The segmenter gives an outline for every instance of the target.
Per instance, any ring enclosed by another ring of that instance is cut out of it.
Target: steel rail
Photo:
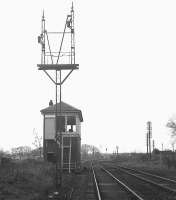
[[[126,189],[124,190],[126,190],[136,198],[139,200],[145,200],[141,197],[130,188],[124,183],[115,177],[112,173],[105,169],[106,168],[101,167],[102,171],[103,170],[108,174],[117,182],[122,186]]]
[[[147,175],[152,177],[157,178],[161,180],[167,181],[173,183],[175,183],[176,185],[176,180],[171,179],[164,177],[153,174],[139,170],[134,169],[126,167],[120,166],[116,166],[118,167],[129,170],[142,174]]]
[[[91,164],[92,174],[93,172],[93,177],[96,189],[96,193],[98,200],[102,200],[100,193],[100,191],[97,180],[93,166],[93,164]]]
[[[125,173],[135,177],[140,180],[142,180],[142,181],[153,185],[168,192],[170,192],[174,194],[176,194],[176,190],[168,187],[166,186],[164,186],[155,182],[140,176],[135,174],[133,174],[124,169],[119,168],[119,170]]]

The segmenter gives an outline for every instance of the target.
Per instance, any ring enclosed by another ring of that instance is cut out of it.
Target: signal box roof
[[[64,102],[61,102],[61,112],[64,113],[69,113],[78,114],[79,116],[80,121],[83,122],[83,118],[81,110],[78,109]],[[56,110],[56,104],[52,105],[50,105],[50,106],[46,108],[41,110],[40,112],[45,115],[46,114],[54,114]],[[59,113],[60,107],[60,103],[57,103],[57,113]]]

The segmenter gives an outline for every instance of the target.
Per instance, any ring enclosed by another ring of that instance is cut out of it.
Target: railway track
[[[84,200],[112,200],[116,199],[123,200],[176,200],[176,181],[171,179],[146,172],[122,166],[118,166],[111,163],[101,163],[96,162],[96,163],[90,165],[90,177],[87,189]],[[74,187],[69,191],[63,197],[59,199],[66,200],[82,200],[78,194],[78,196],[74,195]],[[88,164],[85,165],[88,167]],[[57,199],[59,198],[55,198],[53,199]]]
[[[143,179],[149,180],[147,181],[152,183],[150,184],[156,185],[156,187],[160,187],[165,190],[173,193],[176,195],[176,180],[171,179],[164,177],[153,174],[139,170],[134,169],[126,167],[121,166],[117,166],[120,170],[125,171],[127,173],[132,174],[130,175],[138,177],[142,180]]]
[[[101,200],[109,200],[118,199],[122,200],[145,200],[140,196],[134,191],[116,177],[108,170],[102,167],[98,166],[96,166],[96,167],[92,165],[91,169],[92,171],[92,179],[94,191],[94,195],[91,194],[93,193],[87,195],[87,199],[91,199],[92,200],[96,199]]]
[[[114,174],[117,176],[122,180],[127,183],[136,191],[138,191],[138,194],[140,194],[146,199],[161,199],[165,200],[168,199],[175,200],[176,198],[176,181],[171,179],[146,172],[121,166],[117,166],[115,167],[111,165],[106,163],[105,167],[114,171]],[[150,192],[146,192],[149,190],[146,188],[151,188]]]

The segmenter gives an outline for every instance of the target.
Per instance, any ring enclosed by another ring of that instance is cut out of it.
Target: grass
[[[172,178],[176,178],[176,164],[175,166],[176,161],[175,154],[173,157],[173,155],[169,157],[168,155],[163,155],[161,158],[160,155],[154,155],[152,156],[152,160],[148,160],[145,154],[133,154],[135,155],[127,156],[120,156],[116,159],[114,160],[119,164],[120,164],[124,166],[131,167],[151,172],[152,174],[152,172],[159,175],[168,177]]]
[[[49,194],[53,194],[53,191],[55,191],[54,183],[55,171],[55,165],[47,162],[42,161],[30,160],[22,160],[24,161],[9,162],[4,165],[0,165],[0,200],[47,200]],[[64,196],[66,191],[67,192],[71,191],[74,187],[74,194],[78,196],[84,193],[85,185],[87,178],[87,173],[77,174],[73,173],[69,174],[68,171],[63,171],[63,177],[62,188],[59,189],[60,196]]]
[[[49,191],[53,186],[54,174],[54,167],[52,164],[41,161],[31,160],[24,160],[26,161],[10,162],[0,166],[0,199],[3,200],[17,200],[15,199],[22,200],[22,199],[29,200],[45,200]]]

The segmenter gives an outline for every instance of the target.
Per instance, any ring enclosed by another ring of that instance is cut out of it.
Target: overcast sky
[[[113,151],[118,144],[120,152],[137,151],[144,152],[146,148],[146,122],[150,120],[153,125],[153,138],[156,142],[156,147],[161,148],[161,144],[164,143],[164,148],[171,148],[169,132],[165,125],[169,119],[176,115],[176,94],[175,90],[176,78],[176,1],[160,0],[125,0],[121,1],[115,0],[104,1],[100,0],[91,0],[87,1],[78,0],[74,1],[75,13],[76,48],[76,61],[81,68],[73,73],[63,86],[63,101],[82,110],[84,121],[82,125],[82,143],[97,145],[103,152],[107,147],[109,152]],[[32,145],[34,127],[42,136],[43,120],[40,110],[47,107],[50,99],[55,99],[54,85],[42,72],[37,70],[37,65],[40,61],[40,46],[37,42],[37,37],[40,33],[42,10],[45,9],[46,23],[46,30],[51,31],[62,31],[64,27],[66,16],[70,12],[71,0],[32,0],[28,1],[20,0],[0,1],[0,23],[1,27],[0,38],[1,71],[0,76],[0,88],[1,94],[0,103],[1,107],[0,122],[0,148],[6,150],[21,145]]]

